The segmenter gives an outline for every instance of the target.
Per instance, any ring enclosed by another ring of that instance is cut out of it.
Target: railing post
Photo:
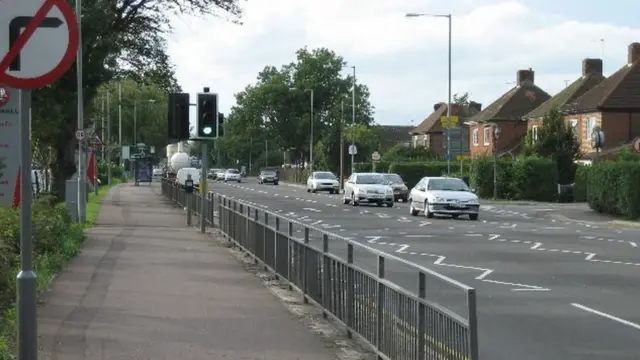
[[[352,339],[352,334],[351,330],[354,326],[354,320],[355,300],[354,295],[355,291],[354,276],[354,271],[352,267],[354,260],[354,251],[353,244],[349,243],[347,245],[347,284],[346,288],[347,294],[347,337]]]
[[[384,285],[381,280],[385,279],[385,258],[379,254],[378,258],[377,275],[377,302],[376,313],[376,346],[380,351],[384,352],[385,350],[382,345],[384,324],[383,325],[384,313],[384,304],[385,296]]]
[[[476,294],[475,289],[468,289],[467,292],[468,318],[469,330],[469,348],[470,360],[478,360],[479,358],[478,326],[477,321]]]
[[[274,267],[275,277],[278,281],[279,280],[278,269],[278,235],[280,228],[280,218],[276,214],[275,219],[275,228],[273,245],[274,263],[273,261]]]
[[[293,290],[292,284],[291,267],[292,252],[291,250],[294,242],[293,237],[293,223],[290,221],[288,221],[287,242],[287,272],[288,288],[289,290]]]
[[[259,213],[257,208],[255,209],[254,210],[254,215],[253,219],[254,219],[253,225],[255,229],[255,233],[254,235],[258,235],[257,234],[259,230]],[[259,254],[255,253],[254,259],[255,264],[258,264],[258,255]],[[257,243],[256,236],[255,236],[254,237],[254,250],[255,248],[255,243]],[[263,229],[263,236],[264,234],[264,227]]]
[[[192,226],[192,212],[190,204],[191,202],[191,198],[190,194],[186,194],[186,199],[185,199],[187,215],[187,226]]]
[[[323,311],[322,312],[324,318],[328,317],[327,311],[324,310],[325,309],[330,309],[329,298],[329,291],[331,278],[329,268],[330,266],[329,261],[330,261],[327,255],[329,251],[329,238],[327,234],[323,234],[323,241],[322,250],[323,254],[322,271],[322,303]]]
[[[418,359],[425,359],[426,355],[426,306],[423,301],[426,299],[426,274],[421,271],[418,278],[418,296],[421,300],[418,305],[418,326],[417,333],[418,339],[417,343],[418,347]]]
[[[265,265],[264,268],[266,271],[268,268],[268,260],[266,256],[267,252],[266,253],[267,243],[267,238],[269,219],[269,215],[266,211],[264,214],[264,235],[262,240],[263,244],[262,246],[263,258],[262,256]]]
[[[308,264],[307,257],[307,248],[309,244],[309,232],[310,232],[309,228],[305,226],[304,231],[304,242],[305,246],[301,246],[302,252],[302,282],[303,302],[308,305],[308,300],[307,296],[308,290],[308,275],[307,262]],[[299,256],[301,254],[296,254]]]

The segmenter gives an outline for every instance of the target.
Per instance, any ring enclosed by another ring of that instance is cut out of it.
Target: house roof
[[[415,128],[411,132],[411,134],[422,134],[430,132],[438,132],[443,130],[441,122],[439,121],[442,116],[446,116],[447,108],[447,104],[442,103],[434,112]],[[452,104],[451,113],[452,116],[460,116],[459,124],[463,124],[464,120],[478,113],[479,111],[476,107],[481,107],[479,103],[470,102],[469,105],[461,107],[456,104]]]
[[[598,109],[608,109],[612,110],[623,109],[636,109],[640,110],[640,60],[633,63],[624,65],[623,67],[575,100],[565,105],[563,110],[573,113],[582,113],[594,111]]]
[[[484,122],[506,120],[521,120],[524,115],[532,111],[550,98],[551,96],[532,82],[525,81],[518,85],[512,88],[491,104],[470,119],[471,122]]]
[[[422,134],[428,132],[432,128],[435,123],[437,123],[441,116],[446,115],[447,105],[443,103],[433,112],[426,118],[416,127],[409,132],[412,134]]]
[[[542,118],[551,110],[555,108],[562,108],[567,104],[572,102],[602,82],[606,78],[600,73],[594,72],[582,76],[575,81],[560,92],[552,97],[524,116],[525,119],[531,119]]]

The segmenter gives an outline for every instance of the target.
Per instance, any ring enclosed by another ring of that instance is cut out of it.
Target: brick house
[[[446,133],[443,128],[440,120],[442,116],[447,116],[447,103],[440,102],[434,105],[434,111],[415,128],[411,132],[414,147],[424,147],[429,149],[434,153],[443,157],[446,153]],[[451,155],[455,158],[456,155],[469,155],[469,128],[463,123],[472,116],[481,111],[482,105],[476,102],[471,101],[468,106],[461,107],[457,104],[452,104],[451,109],[451,116],[459,116],[459,121],[457,127],[450,130]]]
[[[510,153],[518,153],[521,140],[527,131],[527,125],[521,118],[549,99],[550,95],[534,84],[534,73],[532,69],[517,71],[516,86],[511,89],[483,110],[469,119],[467,123],[470,128],[469,140],[470,146],[470,153],[472,157],[479,157],[489,155],[495,151],[499,154]],[[500,127],[500,135],[498,139],[494,138],[494,127]]]
[[[578,98],[562,107],[565,114],[565,122],[576,128],[575,132],[581,141],[581,149],[585,158],[592,159],[596,156],[591,141],[591,134],[596,127],[601,127],[605,134],[605,146],[602,153],[619,148],[625,144],[631,143],[634,138],[640,135],[640,43],[631,43],[628,48],[627,64]]]
[[[603,74],[603,63],[601,59],[591,59],[587,58],[582,61],[582,76],[576,80],[560,92],[523,117],[523,121],[527,121],[527,127],[532,133],[532,138],[534,142],[537,138],[537,131],[542,124],[543,117],[550,111],[555,108],[562,110],[566,105],[573,102],[578,98],[601,83],[606,78]],[[571,123],[574,134],[578,135],[574,123]]]

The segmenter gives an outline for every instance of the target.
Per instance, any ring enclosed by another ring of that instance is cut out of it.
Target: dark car
[[[277,172],[273,171],[261,171],[258,178],[258,183],[261,184],[265,184],[270,183],[276,185],[278,185],[279,181],[279,178]]]
[[[389,174],[382,174],[384,178],[388,181],[393,190],[394,194],[394,200],[396,201],[401,200],[406,203],[408,199],[409,190],[402,178],[397,174],[391,173]]]

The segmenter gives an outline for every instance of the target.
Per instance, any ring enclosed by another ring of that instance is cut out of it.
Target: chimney
[[[534,83],[534,71],[530,68],[527,70],[518,70],[517,75],[517,85],[521,85],[525,82],[529,82]]]
[[[434,111],[437,111],[440,107],[441,106],[445,104],[446,103],[440,102],[438,103],[437,103],[433,105]]]
[[[582,65],[582,75],[595,74],[602,74],[603,72],[603,61],[600,59],[592,59],[588,58],[583,60]]]
[[[482,104],[478,103],[474,101],[470,101],[469,103],[469,107],[473,109],[474,109],[479,112],[482,111]]]
[[[628,61],[629,65],[634,63],[640,59],[640,43],[635,42],[631,44],[630,44],[628,48]]]

